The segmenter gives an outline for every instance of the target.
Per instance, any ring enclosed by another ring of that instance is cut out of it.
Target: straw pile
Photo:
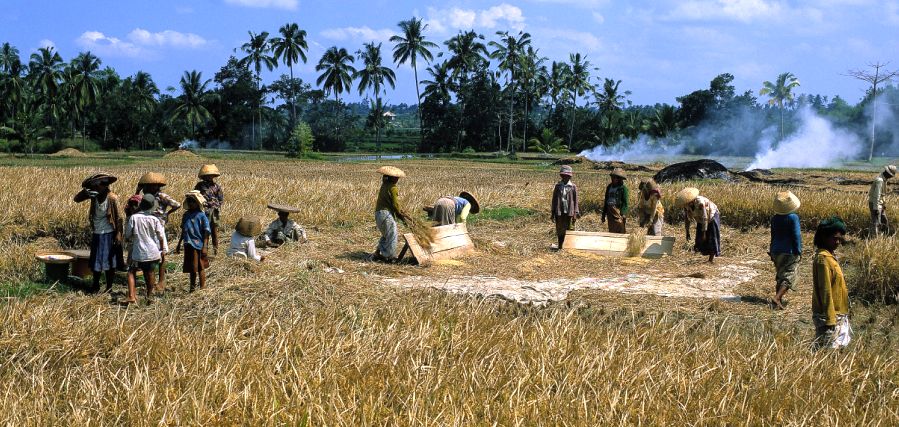
[[[628,257],[640,257],[645,246],[646,238],[646,232],[644,228],[640,227],[641,228],[636,228],[633,232],[629,234],[628,242],[625,254]]]
[[[419,244],[425,249],[430,249],[436,237],[436,234],[432,226],[427,222],[417,217],[405,213],[402,215],[406,218],[405,222],[415,236]]]
[[[48,155],[51,157],[86,157],[86,154],[77,149],[73,148],[66,148],[57,152]]]
[[[195,153],[191,151],[182,149],[179,149],[164,155],[164,158],[196,158],[200,157]]]

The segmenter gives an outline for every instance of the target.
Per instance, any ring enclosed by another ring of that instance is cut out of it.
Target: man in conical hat
[[[206,201],[204,211],[210,223],[213,253],[217,253],[218,247],[218,236],[217,227],[220,220],[220,211],[224,203],[223,186],[214,180],[221,175],[219,170],[215,164],[208,164],[202,166],[198,175],[200,181],[195,185],[194,190],[199,191]]]
[[[438,199],[433,206],[425,207],[425,210],[431,219],[435,221],[439,226],[448,225],[459,223],[466,223],[469,214],[477,214],[480,210],[479,201],[469,192],[463,191],[457,196],[445,196]]]
[[[896,175],[897,169],[896,165],[887,165],[874,181],[870,187],[869,192],[869,208],[871,215],[871,226],[870,235],[873,236],[879,235],[888,230],[889,226],[886,211],[885,198],[887,181]]]
[[[89,263],[93,274],[92,292],[99,291],[100,281],[100,276],[105,273],[107,293],[112,288],[116,270],[125,268],[122,249],[123,233],[124,226],[119,205],[118,196],[110,190],[110,185],[117,181],[117,177],[104,173],[99,173],[89,177],[82,182],[82,190],[74,196],[74,202],[79,203],[90,199],[89,221],[92,234]]]
[[[397,241],[398,235],[396,218],[406,222],[407,218],[403,212],[398,200],[397,184],[400,178],[405,177],[405,173],[397,167],[385,166],[378,169],[378,173],[382,174],[382,182],[378,194],[375,209],[375,219],[377,227],[381,234],[377,248],[372,255],[372,259],[378,261],[393,261],[396,257]]]
[[[289,214],[299,212],[298,208],[292,206],[275,204],[269,203],[268,208],[278,212],[278,218],[269,224],[264,234],[264,238],[267,246],[279,246],[288,241],[300,242],[303,243],[307,241],[307,236],[304,228],[289,218]]]

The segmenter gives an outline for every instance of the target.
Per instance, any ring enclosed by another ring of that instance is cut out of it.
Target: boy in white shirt
[[[156,206],[156,200],[153,195],[145,193],[142,197],[139,207],[140,211],[131,216],[125,226],[124,238],[132,243],[131,254],[131,265],[129,266],[128,281],[129,290],[126,304],[136,303],[136,274],[139,268],[143,273],[146,285],[146,292],[147,302],[150,303],[155,282],[155,268],[165,268],[159,264],[162,256],[168,252],[168,246],[164,228],[162,222],[154,213]]]

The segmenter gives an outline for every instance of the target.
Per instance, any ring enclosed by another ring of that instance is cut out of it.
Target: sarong
[[[626,219],[621,213],[618,207],[608,207],[606,213],[608,221],[608,228],[610,233],[626,234]]]
[[[378,243],[378,251],[384,258],[392,259],[396,257],[397,241],[397,225],[392,213],[387,210],[377,210],[375,214],[376,225],[381,234],[381,237]]]
[[[711,255],[720,256],[720,213],[715,213],[715,214],[705,230],[701,230],[701,225],[697,223],[696,238],[694,246],[694,251],[702,254],[703,255]],[[705,238],[703,242],[703,237]]]
[[[455,224],[456,216],[456,210],[455,199],[444,197],[437,200],[435,204],[432,219],[440,225],[446,225]]]
[[[783,286],[791,290],[795,291],[796,275],[798,267],[800,262],[801,256],[797,255],[780,253],[778,254],[772,254],[771,258],[775,265],[776,271],[776,282],[777,286]]]
[[[90,249],[89,264],[93,272],[102,272],[119,268],[122,264],[122,256],[121,247],[115,244],[114,236],[114,232],[100,234],[93,234]]]

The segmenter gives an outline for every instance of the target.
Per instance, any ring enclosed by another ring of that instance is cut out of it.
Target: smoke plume
[[[775,145],[773,139],[763,139],[759,144],[762,149],[756,154],[754,160],[746,169],[765,169],[791,167],[798,168],[820,168],[836,166],[845,161],[857,158],[861,152],[862,144],[856,135],[848,131],[834,128],[830,122],[814,113],[810,108],[802,108],[800,112],[800,126],[797,131]]]

